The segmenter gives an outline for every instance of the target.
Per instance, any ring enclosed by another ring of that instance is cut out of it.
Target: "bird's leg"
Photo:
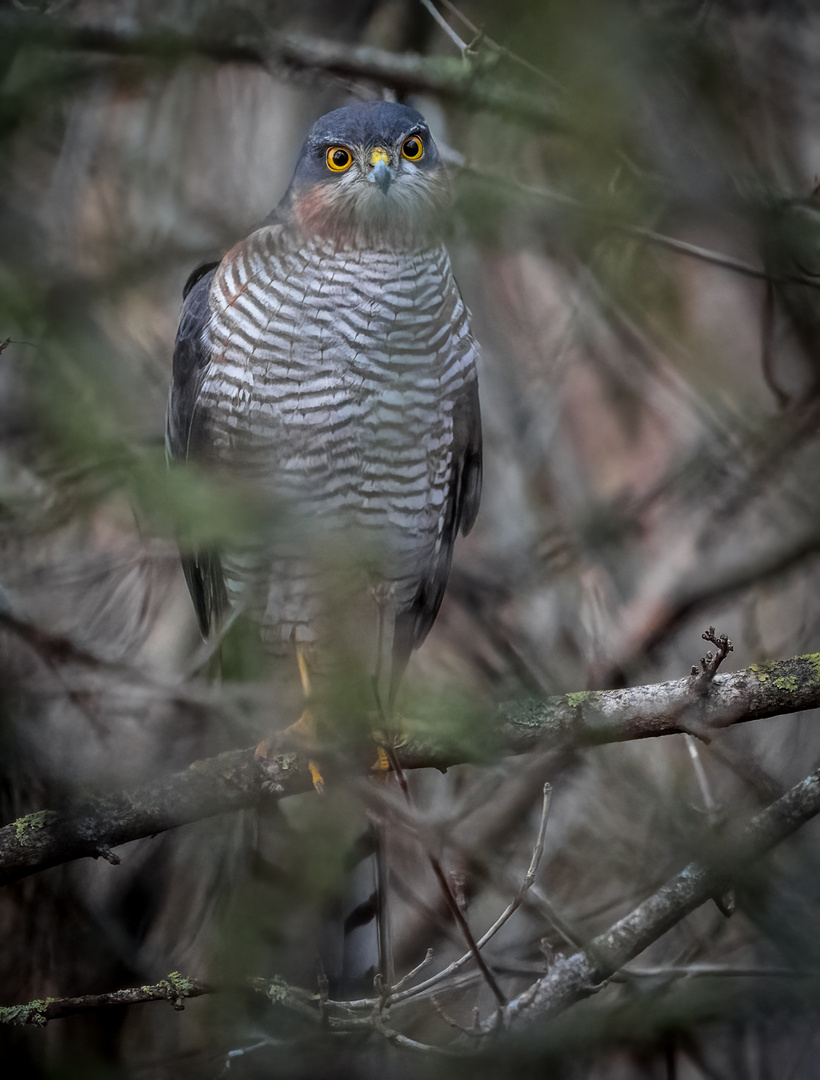
[[[396,617],[395,584],[375,586],[372,591],[378,614],[377,656],[373,682],[374,695],[379,716],[381,721],[379,729],[373,731],[373,738],[377,745],[377,761],[373,768],[378,774],[386,775],[391,767],[388,747],[392,738],[392,667]]]
[[[296,642],[296,655],[302,688],[306,704],[298,720],[287,731],[295,734],[309,745],[315,745],[317,740],[317,727],[315,714],[310,703],[312,694],[310,677],[306,655],[306,647]],[[324,789],[324,779],[316,762],[310,759],[308,764],[314,788],[320,795]]]
[[[295,647],[301,685],[305,703],[302,713],[297,720],[277,736],[268,737],[259,742],[255,752],[255,757],[268,758],[282,742],[292,742],[309,751],[317,746],[317,727],[315,713],[311,703],[312,691],[307,658],[307,646],[296,641]],[[313,786],[320,795],[324,789],[324,779],[316,762],[311,758],[308,763]]]

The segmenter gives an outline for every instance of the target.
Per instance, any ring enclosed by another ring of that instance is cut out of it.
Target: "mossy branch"
[[[196,980],[185,977],[178,972],[172,972],[166,978],[155,984],[99,994],[64,998],[48,998],[36,1000],[20,1005],[0,1006],[0,1024],[43,1026],[51,1020],[112,1006],[124,1006],[153,1001],[169,1001],[176,1010],[182,1010],[186,999],[202,996],[213,992],[211,987]]]
[[[707,740],[719,729],[735,724],[820,707],[820,653],[754,666],[739,672],[714,676],[705,690],[698,676],[621,690],[583,692],[503,705],[496,722],[470,734],[470,743],[432,733],[407,739],[397,754],[403,768],[447,766],[512,754],[614,742],[688,732]],[[7,884],[47,868],[86,856],[119,862],[111,848],[197,820],[310,790],[311,782],[307,758],[295,753],[282,753],[263,763],[255,759],[252,748],[224,753],[129,792],[103,794],[60,813],[47,809],[21,818],[0,829],[0,884]]]
[[[551,1018],[582,999],[599,991],[610,977],[694,909],[733,886],[742,871],[820,812],[820,770],[804,779],[740,828],[730,828],[721,836],[716,836],[705,858],[686,867],[609,928],[572,955],[559,958],[527,990],[503,1008],[501,1019],[502,1028],[516,1030]],[[212,987],[174,972],[158,984],[75,998],[49,998],[0,1008],[0,1023],[43,1026],[50,1020],[106,1006],[120,1006],[165,999],[177,1009],[183,1009],[185,999],[214,992]],[[279,978],[272,980],[250,979],[250,986],[266,995],[273,1004],[290,1009],[321,1026],[328,1024],[339,1032],[368,1028],[385,1031],[377,1018],[379,1000],[352,1002],[319,1002],[316,996],[293,988]],[[485,1025],[485,1031],[499,1037],[498,1015]],[[436,1049],[418,1044],[418,1049]]]

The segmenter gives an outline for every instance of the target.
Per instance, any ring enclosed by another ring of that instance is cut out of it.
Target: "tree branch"
[[[115,863],[120,859],[109,849],[139,838],[151,836],[194,821],[257,804],[269,795],[276,797],[310,789],[311,782],[307,761],[292,754],[278,755],[262,767],[251,749],[227,752],[191,765],[186,771],[164,777],[130,792],[104,794],[90,799],[81,806],[66,808],[61,814],[51,809],[29,814],[0,829],[0,885],[7,884],[47,868],[82,857],[105,858]]]
[[[0,1024],[44,1026],[48,1021],[109,1006],[123,1006],[159,1000],[169,1001],[176,1010],[183,1010],[183,1000],[212,993],[212,988],[196,980],[187,978],[173,971],[168,977],[155,984],[99,994],[65,998],[47,998],[33,1001],[22,1005],[0,1006]]]
[[[574,693],[538,700],[509,703],[500,708],[498,723],[470,731],[469,745],[455,737],[410,734],[396,754],[403,768],[440,768],[497,755],[614,742],[688,732],[707,740],[712,732],[733,724],[820,707],[820,654],[810,654],[714,677],[704,695],[697,676],[651,685],[618,690]],[[0,884],[7,884],[52,866],[83,857],[118,859],[110,849],[136,839],[151,836],[186,823],[310,790],[311,782],[307,758],[295,753],[280,753],[264,763],[255,759],[252,748],[224,753],[129,792],[104,794],[59,812],[48,809],[22,817],[0,829]]]
[[[720,895],[733,884],[740,870],[760,857],[820,812],[820,774],[820,770],[809,776],[751,820],[741,832],[733,830],[716,844],[708,862],[691,863],[607,931],[592,940],[586,948],[556,962],[546,974],[508,1006],[507,1017],[512,1028],[519,1028],[538,1020],[546,1019],[600,990],[607,979],[684,917],[713,896]]]
[[[563,696],[502,706],[504,743],[511,752],[524,752],[542,741],[551,746],[616,742],[688,732],[700,735],[738,723],[820,707],[820,652],[750,667],[731,674],[715,675],[705,696],[698,693],[699,675],[666,682],[617,690],[571,693]]]
[[[187,57],[205,57],[219,63],[243,63],[298,73],[322,74],[337,78],[363,80],[404,94],[427,92],[472,108],[484,108],[528,122],[548,131],[567,131],[567,124],[555,102],[541,87],[537,95],[513,88],[508,78],[492,74],[498,58],[489,53],[458,58],[401,53],[304,34],[263,32],[253,37],[243,33],[223,33],[216,37],[196,33],[182,34],[171,31],[139,34],[105,28],[72,25],[56,20],[15,15],[0,18],[0,32],[12,45],[29,46],[138,58],[157,63],[175,63]]]
[[[504,1009],[505,1025],[514,1030],[548,1019],[601,989],[609,978],[694,909],[733,885],[740,871],[797,830],[820,811],[820,770],[808,776],[740,829],[731,829],[715,843],[708,861],[692,863],[583,949],[554,963],[547,973]],[[44,1025],[49,1020],[109,1005],[123,1005],[165,999],[181,1010],[185,998],[211,993],[213,988],[175,973],[155,985],[75,998],[49,999],[0,1008],[0,1023]],[[293,1008],[318,1023],[322,1021],[322,1011],[313,1007],[313,996],[289,990],[279,978],[269,982],[255,978],[250,983],[277,1003]],[[350,1002],[327,1003],[342,1011],[331,1023],[339,1031],[376,1026],[373,1016],[355,1017]],[[495,1032],[496,1020],[487,1023]]]

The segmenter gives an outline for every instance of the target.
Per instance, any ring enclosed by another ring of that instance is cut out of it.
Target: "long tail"
[[[330,997],[339,1000],[350,1000],[374,996],[374,982],[378,974],[388,986],[393,978],[387,895],[387,863],[383,830],[371,821],[352,849],[350,855],[347,885],[339,909],[327,920],[320,944],[320,953]]]

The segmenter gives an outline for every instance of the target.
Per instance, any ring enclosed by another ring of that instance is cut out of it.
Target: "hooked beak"
[[[382,193],[386,195],[394,177],[389,168],[389,158],[386,152],[382,148],[378,147],[371,153],[370,163],[372,167],[371,171],[367,178],[369,182],[377,184]]]

